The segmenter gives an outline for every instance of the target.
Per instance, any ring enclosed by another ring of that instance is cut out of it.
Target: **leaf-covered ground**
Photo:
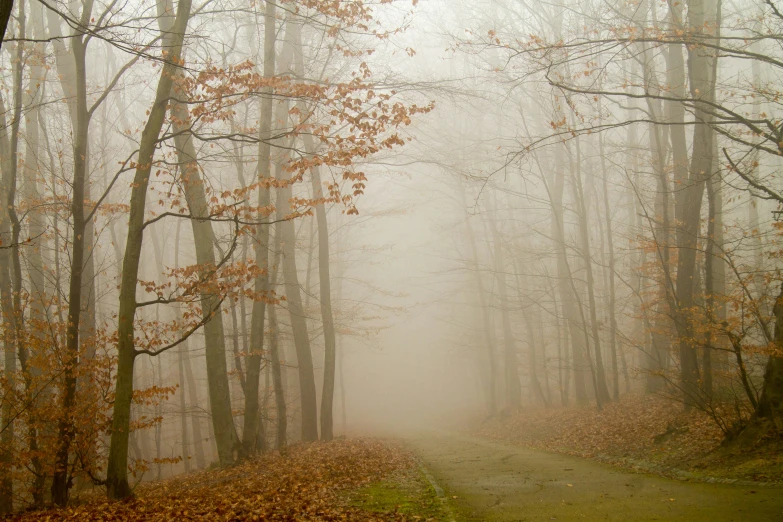
[[[594,407],[550,408],[525,409],[512,417],[485,423],[476,431],[481,436],[500,441],[589,458],[597,458],[630,467],[637,467],[642,463],[650,463],[649,471],[682,470],[712,477],[778,482],[783,480],[783,457],[777,445],[767,445],[761,448],[750,448],[741,454],[726,451],[720,446],[724,435],[711,419],[701,412],[684,413],[681,407],[669,399],[653,396],[632,396],[608,405],[600,412]]]
[[[381,521],[422,519],[395,509],[371,510],[351,499],[351,492],[407,471],[415,470],[415,462],[410,453],[395,443],[370,439],[352,439],[325,443],[299,444],[229,469],[203,471],[184,475],[160,482],[141,484],[136,491],[136,498],[126,502],[109,502],[101,498],[84,499],[84,504],[62,510],[39,511],[13,516],[14,521],[170,521],[200,520],[221,521],[291,520],[326,521]]]

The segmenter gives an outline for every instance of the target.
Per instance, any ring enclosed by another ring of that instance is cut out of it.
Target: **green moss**
[[[381,482],[374,483],[350,493],[350,502],[352,506],[374,513],[401,513],[412,518],[419,517],[423,520],[442,520],[447,519],[442,500],[438,498],[434,490],[419,469],[413,469]]]

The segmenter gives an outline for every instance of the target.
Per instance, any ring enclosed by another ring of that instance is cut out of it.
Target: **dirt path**
[[[690,483],[623,471],[592,461],[502,444],[457,434],[436,432],[411,438],[411,444],[434,479],[452,500],[458,520],[496,521],[581,520],[607,520],[768,521],[783,521],[783,488],[737,486],[722,484]]]

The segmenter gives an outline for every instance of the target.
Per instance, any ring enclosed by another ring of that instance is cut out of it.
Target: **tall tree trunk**
[[[346,437],[347,429],[346,393],[345,384],[345,373],[344,369],[345,351],[342,347],[344,346],[341,342],[341,337],[338,330],[336,333],[336,345],[340,347],[337,351],[337,364],[339,372],[339,388],[340,406],[342,435]],[[335,274],[336,285],[334,302],[340,303],[343,296],[343,284],[345,265],[339,255],[335,264],[339,271]],[[341,252],[342,241],[340,241],[341,235],[338,235],[336,239],[336,251]],[[338,222],[335,228],[339,230],[341,226],[340,214],[337,217]]]
[[[571,284],[572,276],[569,267],[565,239],[563,197],[565,185],[565,168],[564,157],[566,153],[565,148],[561,145],[555,153],[554,180],[548,188],[553,217],[551,224],[551,232],[557,257],[558,288],[570,339],[573,359],[574,388],[577,403],[581,405],[586,404],[588,400],[588,395],[585,377],[590,368],[590,364],[586,357],[586,347],[580,325],[580,314],[576,295]]]
[[[765,294],[767,289],[762,270],[763,264],[763,249],[760,228],[758,206],[763,201],[754,191],[750,190],[748,201],[748,218],[751,231],[751,265],[754,273],[753,282],[753,289],[758,297]],[[752,84],[756,90],[762,89],[761,64],[759,60],[753,60],[751,64],[752,72]],[[755,119],[760,119],[762,110],[762,96],[754,96],[752,116]],[[759,150],[754,150],[751,154],[751,163],[752,167],[748,175],[754,177],[758,176],[758,168]],[[751,46],[751,50],[757,53],[761,51],[759,42],[754,42]],[[758,17],[756,31],[760,31],[761,16]],[[722,234],[722,227],[716,227],[716,233]]]
[[[42,203],[38,183],[40,165],[38,157],[41,152],[39,125],[41,96],[46,75],[46,69],[40,63],[34,62],[30,64],[30,77],[37,87],[28,89],[25,102],[25,124],[26,146],[21,194],[28,206],[28,236],[35,242],[27,249],[27,267],[30,289],[30,321],[32,328],[28,334],[31,339],[36,339],[30,350],[41,350],[46,344],[40,330],[47,321],[45,271],[42,252],[47,243],[44,234],[46,230],[43,213],[36,208]],[[34,506],[41,506],[44,501],[45,478],[38,450],[38,430],[35,424],[36,419],[29,419],[28,424],[29,446],[34,477],[31,491]],[[42,11],[39,6],[33,5],[30,14],[33,38],[44,38]],[[33,376],[41,374],[41,369],[31,367],[26,369],[24,364],[22,368],[26,380],[25,389],[28,403],[32,402],[29,397],[31,393],[31,380]],[[43,44],[36,43],[33,51],[41,54],[45,51]],[[42,396],[43,401],[51,398],[48,389]],[[24,20],[24,16],[20,15],[20,20]]]
[[[284,377],[287,369],[283,367],[283,357],[280,350],[279,335],[279,324],[277,318],[277,305],[271,302],[267,307],[270,335],[269,333],[270,354],[277,423],[276,427],[275,446],[278,450],[287,444],[288,415],[285,395],[286,383]],[[277,288],[279,284],[279,269],[282,246],[281,232],[279,228],[280,223],[275,223],[274,228],[274,234],[272,251],[273,255],[270,265],[269,276],[270,288]]]
[[[465,222],[467,237],[471,250],[471,268],[476,286],[476,291],[482,318],[484,341],[486,351],[489,377],[488,382],[488,408],[490,416],[495,416],[497,412],[497,373],[495,357],[494,334],[494,328],[490,315],[490,309],[487,302],[483,279],[479,263],[477,243],[467,210],[467,204],[463,179],[460,177],[458,181],[458,188],[462,206],[465,210]]]
[[[317,204],[315,209],[317,225],[318,243],[319,297],[323,327],[324,345],[324,371],[320,415],[321,439],[328,441],[333,438],[333,411],[336,357],[336,344],[331,292],[329,233],[325,204],[322,202]],[[295,45],[294,58],[294,69],[298,77],[304,77],[304,60],[300,24],[294,24],[292,39]],[[310,169],[312,188],[312,199],[318,203],[324,198],[320,167],[315,166]],[[306,133],[302,135],[306,153],[313,155],[317,154],[317,149],[311,134]],[[309,112],[304,101],[300,99],[297,103],[300,114],[305,115]]]
[[[266,313],[265,296],[258,295],[267,293],[269,289],[268,260],[269,252],[269,225],[259,225],[255,227],[254,250],[257,265],[263,272],[254,280],[254,290],[257,294],[252,306],[251,321],[250,354],[247,365],[247,387],[245,397],[245,414],[243,430],[243,449],[246,454],[254,453],[256,445],[256,436],[258,432],[259,412],[258,398],[261,361],[263,353],[264,324]],[[265,86],[262,90],[259,131],[259,155],[257,176],[264,181],[271,180],[271,145],[273,117],[273,87]],[[267,1],[265,5],[264,24],[264,77],[270,81],[275,75],[276,7],[275,2]],[[263,184],[259,188],[259,208],[266,208],[271,204],[270,187]]]
[[[579,216],[579,227],[581,243],[581,251],[585,269],[591,330],[595,355],[595,373],[597,399],[599,410],[605,402],[609,402],[611,398],[607,388],[601,348],[601,343],[597,315],[597,308],[595,296],[595,289],[588,227],[589,219],[581,177],[581,153],[580,140],[576,137],[576,147],[577,151],[576,168],[571,171],[574,188],[574,195]]]
[[[678,260],[676,284],[676,297],[678,306],[675,323],[677,327],[680,362],[680,385],[686,410],[698,403],[700,396],[699,380],[700,376],[696,347],[694,341],[693,308],[695,304],[694,285],[701,208],[706,183],[713,165],[713,130],[710,125],[712,118],[707,107],[701,101],[708,103],[714,99],[714,79],[711,68],[712,58],[707,50],[691,44],[688,48],[688,65],[691,97],[696,100],[693,148],[687,180],[676,194],[675,211],[679,225],[676,230],[678,253]],[[705,23],[711,20],[708,11],[708,0],[689,0],[688,5],[688,24],[696,33],[703,33]]]
[[[526,285],[521,282],[521,268],[515,262],[515,277],[518,290],[518,297],[527,332],[528,343],[530,390],[531,401],[539,400],[541,404],[548,407],[550,402],[548,397],[545,395],[538,376],[537,367],[536,342],[536,334],[531,317],[533,312],[524,306],[525,298],[524,290]],[[541,337],[543,351],[543,334]],[[545,360],[547,354],[543,353]],[[539,326],[541,325],[539,320]]]
[[[7,28],[8,23],[10,19],[13,10],[14,0],[2,0],[0,3],[0,46],[3,43]]]
[[[185,394],[186,390],[184,363],[184,359],[187,348],[187,345],[184,341],[178,348],[177,354],[178,358],[178,379],[180,388],[179,393],[180,423],[180,434],[181,456],[183,460],[185,473],[189,473],[191,469],[189,450],[189,441],[187,425],[187,411]]]
[[[275,446],[278,450],[287,444],[287,409],[285,397],[283,378],[283,372],[279,347],[279,328],[276,313],[276,305],[271,303],[268,307],[270,338],[270,354],[276,411],[277,422]],[[270,283],[274,286],[278,281],[278,268],[280,260],[281,241],[278,223],[275,227],[274,254],[275,256],[270,271]]]
[[[670,193],[666,162],[668,143],[667,132],[669,127],[652,123],[649,128],[648,137],[653,170],[657,185],[657,195],[655,199],[655,215],[656,221],[651,227],[657,248],[656,256],[662,268],[663,276],[657,281],[660,295],[668,297],[655,303],[654,319],[648,322],[653,326],[649,339],[652,345],[644,350],[643,364],[645,371],[645,389],[647,393],[653,393],[662,389],[665,383],[664,372],[667,366],[669,338],[665,332],[670,329],[670,321],[672,288],[670,274],[670,251],[669,242],[670,218],[669,205]],[[658,98],[661,94],[660,81],[657,75],[655,57],[648,42],[640,43],[643,61],[641,69],[646,97],[647,110],[654,122],[675,119],[682,116],[678,111],[683,107],[667,108],[668,114],[664,118],[664,108]],[[667,61],[667,80],[673,89],[683,88],[682,84],[677,83],[677,74],[683,74],[682,66],[677,63],[676,49],[669,47],[664,54]],[[646,22],[639,19],[647,14],[652,6],[653,24],[657,28],[657,17],[654,3],[643,0],[642,6],[633,14],[639,25]],[[672,140],[678,137],[682,127],[672,130]],[[634,154],[633,164],[638,167],[638,160]],[[680,63],[682,60],[682,50],[678,47]]]
[[[721,173],[718,149],[718,134],[712,131],[712,174],[706,183],[708,202],[707,240],[705,262],[705,281],[706,307],[712,323],[722,325],[726,320],[726,300],[722,298],[726,294],[725,276],[726,270],[723,252],[724,245],[723,222],[723,181]],[[712,335],[712,329],[708,327],[706,343],[702,351],[702,365],[703,369],[702,390],[707,400],[711,401],[713,397],[713,368],[726,369],[726,337],[720,335],[716,336]],[[720,42],[721,0],[718,0],[717,21],[717,41]],[[713,86],[716,82],[717,70],[717,54],[712,63]]]
[[[134,319],[137,306],[136,292],[143,239],[143,226],[147,191],[154,155],[170,98],[173,80],[181,57],[184,37],[190,15],[191,0],[179,0],[175,20],[164,39],[164,47],[171,59],[163,67],[156,91],[155,100],[141,136],[137,165],[131,192],[128,231],[125,250],[120,291],[118,321],[118,361],[111,435],[106,479],[108,496],[112,499],[119,499],[131,496],[132,492],[129,486],[127,473],[128,440],[130,429],[130,417],[133,389],[133,369],[136,353],[134,342]]]
[[[316,207],[316,214],[318,234],[318,260],[320,295],[320,303],[325,347],[324,362],[324,375],[320,416],[322,440],[332,440],[334,433],[333,407],[335,386],[336,344],[331,291],[329,245],[329,233],[325,205],[323,202]],[[323,198],[323,190],[321,182],[320,169],[316,167],[311,170],[313,193],[313,198],[317,201]],[[314,147],[310,135],[305,135],[306,148],[311,151]]]
[[[188,399],[191,411],[200,410],[202,407],[198,397],[198,388],[195,381],[191,361],[188,352],[189,343],[185,342],[182,344],[183,360],[183,364],[187,387],[188,395]],[[191,413],[190,418],[193,437],[194,452],[196,459],[196,469],[203,469],[207,467],[204,445],[205,438],[202,433],[202,427],[199,417]],[[181,318],[181,313],[177,319]]]
[[[87,160],[89,115],[87,104],[86,61],[86,39],[84,34],[74,34],[71,39],[71,52],[75,63],[73,67],[74,97],[72,108],[73,144],[73,168],[71,214],[72,230],[71,272],[68,293],[69,301],[65,346],[61,416],[58,429],[58,444],[55,457],[54,474],[51,491],[53,503],[63,507],[67,502],[70,485],[69,476],[69,463],[70,447],[75,435],[76,428],[73,417],[73,412],[77,383],[77,367],[79,359],[82,304],[82,295],[84,280],[86,235],[85,204],[87,177]],[[90,16],[90,10],[85,7],[82,13],[82,21],[86,24]]]
[[[316,389],[309,334],[302,302],[296,262],[296,235],[293,221],[288,218],[289,202],[292,196],[291,179],[291,172],[284,168],[284,161],[280,160],[276,166],[276,177],[284,186],[277,190],[276,206],[282,242],[281,248],[283,275],[287,303],[296,353],[300,390],[301,412],[302,417],[301,434],[303,441],[318,441],[318,421]],[[287,71],[291,66],[295,46],[297,29],[293,27],[296,23],[290,19],[286,23],[286,43],[281,62],[280,72]],[[278,106],[279,112],[278,121],[288,121],[288,101],[283,101]]]
[[[66,329],[66,349],[65,358],[72,361],[65,363],[62,417],[59,424],[59,438],[52,489],[53,502],[58,505],[64,505],[68,495],[68,462],[70,445],[76,434],[76,427],[72,418],[72,407],[78,384],[76,376],[80,350],[86,339],[90,340],[95,330],[95,271],[93,254],[94,229],[91,219],[85,219],[94,209],[85,207],[85,202],[90,200],[89,163],[89,124],[96,105],[88,109],[86,71],[86,54],[89,37],[76,26],[70,36],[71,47],[66,50],[60,27],[60,17],[49,9],[47,13],[50,34],[55,51],[55,61],[60,79],[60,84],[67,100],[73,135],[73,168],[71,217],[72,225],[72,263],[69,290],[68,322]],[[92,15],[93,2],[83,4],[79,27],[86,27]],[[87,342],[85,358],[94,357],[95,347],[92,342]]]
[[[178,347],[178,372],[181,389],[180,394],[181,426],[182,439],[181,443],[186,474],[190,469],[189,445],[187,433],[187,420],[189,409],[193,411],[199,408],[198,393],[193,374],[189,353],[190,342],[186,339]],[[206,467],[206,461],[204,453],[200,419],[191,413],[190,416],[192,437],[196,461],[196,469],[202,469]],[[174,258],[174,268],[180,268],[179,261],[181,219],[177,224],[176,228]],[[180,304],[174,304],[175,321],[181,324],[183,315]],[[189,401],[190,407],[186,406]],[[186,392],[189,397],[186,399]]]
[[[778,431],[783,431],[783,358],[778,355],[772,355],[768,359],[764,375],[761,395],[759,401],[756,417],[770,420]],[[774,306],[773,311],[775,319],[774,341],[779,351],[783,345],[783,284]]]
[[[296,264],[295,233],[293,221],[286,219],[286,208],[291,197],[291,187],[277,189],[277,219],[282,220],[279,224],[281,236],[282,266],[287,306],[292,328],[297,359],[297,364],[300,387],[301,413],[302,417],[301,435],[303,441],[313,441],[318,440],[318,432],[316,390],[310,342],[306,321],[303,308]],[[290,174],[284,169],[278,169],[279,180],[286,183],[290,182]]]
[[[561,331],[560,312],[560,307],[551,277],[547,275],[547,282],[553,305],[553,314],[556,334],[558,370],[558,387],[562,406],[566,407],[569,403],[569,379],[570,375],[567,348],[568,342],[567,331],[564,327]]]
[[[608,252],[608,304],[610,349],[613,379],[613,400],[619,400],[619,382],[617,334],[616,303],[615,274],[615,262],[613,230],[608,189],[608,172],[605,159],[603,133],[599,133],[599,150],[602,173],[602,188],[604,208],[604,214]]]
[[[504,336],[504,363],[506,407],[517,411],[521,405],[521,391],[519,379],[517,353],[511,325],[509,311],[508,292],[506,284],[505,267],[501,238],[497,228],[496,215],[495,210],[490,198],[487,198],[488,212],[487,220],[491,231],[494,248],[494,265],[495,275],[498,285],[498,293],[500,302],[502,323]]]
[[[241,446],[234,423],[226,358],[225,335],[221,306],[218,296],[206,291],[200,295],[202,317],[205,321],[204,328],[208,388],[212,422],[219,461],[222,466],[232,465],[239,457]],[[200,168],[190,126],[191,118],[186,104],[176,98],[180,92],[174,92],[171,108],[174,139],[178,157],[180,179],[184,187],[185,198],[191,215],[195,218],[190,220],[195,241],[196,259],[201,277],[209,277],[217,262],[215,252],[216,239],[212,225],[204,181],[201,176]],[[163,14],[173,12],[169,0],[158,0],[158,20],[162,31],[167,32],[173,21],[171,16]],[[179,68],[176,74],[181,75]]]
[[[20,300],[21,282],[21,268],[19,260],[19,221],[16,215],[15,195],[17,180],[19,132],[22,114],[22,81],[23,67],[22,56],[23,48],[18,43],[12,66],[12,119],[9,126],[5,118],[6,110],[4,102],[0,97],[0,166],[2,173],[0,199],[3,203],[0,212],[0,238],[4,245],[11,246],[0,251],[0,305],[2,313],[5,388],[3,392],[5,397],[1,409],[2,433],[0,437],[0,513],[9,513],[13,511],[14,494],[12,471],[16,454],[15,443],[15,420],[17,413],[14,409],[14,401],[9,399],[16,393],[17,349],[23,357],[20,362],[24,366],[26,349],[20,335],[23,317]],[[20,34],[24,35],[24,4],[20,4]]]
[[[538,342],[541,347],[541,356],[543,375],[543,379],[546,395],[546,406],[550,405],[552,401],[551,396],[550,382],[548,368],[547,345],[544,334],[544,323],[541,316],[541,309],[538,309],[535,315],[535,319],[538,325],[537,329],[538,337]]]

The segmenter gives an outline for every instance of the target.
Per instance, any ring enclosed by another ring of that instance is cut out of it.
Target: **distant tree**
[[[9,19],[10,19],[13,9],[14,4],[13,0],[0,0],[0,48],[3,42],[4,41]]]

